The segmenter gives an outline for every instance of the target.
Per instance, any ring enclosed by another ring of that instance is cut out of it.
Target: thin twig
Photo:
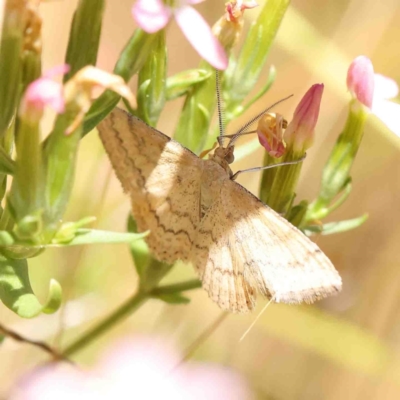
[[[45,342],[33,340],[25,337],[11,330],[0,324],[0,332],[6,336],[11,338],[19,342],[29,344],[38,348],[42,350],[51,355],[54,360],[59,361],[61,360],[73,364],[73,362],[60,353],[55,349],[50,346]]]

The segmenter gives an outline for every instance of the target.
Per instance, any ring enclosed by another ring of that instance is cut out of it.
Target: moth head
[[[229,164],[233,163],[234,161],[234,147],[233,145],[229,145],[226,147],[221,147],[223,146],[216,148],[216,149],[214,153],[214,157],[224,160]]]

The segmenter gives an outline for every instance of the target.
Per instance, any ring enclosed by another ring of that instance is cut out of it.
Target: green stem
[[[152,296],[156,297],[161,295],[177,293],[190,290],[199,288],[202,286],[201,281],[197,279],[193,279],[188,281],[176,284],[167,285],[158,287],[154,289],[150,292],[151,296]]]
[[[148,300],[148,294],[143,292],[137,292],[134,296],[129,299],[121,306],[117,310],[113,312],[96,326],[84,334],[74,342],[67,347],[63,352],[63,356],[70,356],[82,349],[113,327],[118,323],[129,316],[145,302]]]
[[[85,347],[112,328],[121,321],[125,319],[139,308],[150,298],[165,294],[177,293],[194,289],[201,287],[201,281],[194,279],[185,282],[157,287],[148,291],[139,291],[108,316],[96,326],[84,334],[74,342],[67,347],[63,352],[63,356],[70,356],[79,351]]]

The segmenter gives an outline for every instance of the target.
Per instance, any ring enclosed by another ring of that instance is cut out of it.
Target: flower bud
[[[293,148],[293,152],[300,152],[304,153],[307,149],[311,147],[313,142],[315,127],[318,119],[320,106],[324,85],[322,84],[315,84],[306,93],[296,108],[292,120],[289,124],[284,135],[284,139],[288,146]]]
[[[260,144],[266,149],[270,156],[277,158],[281,157],[284,153],[286,148],[286,144],[283,138],[284,130],[287,126],[287,122],[282,115],[278,114],[271,113],[267,113],[259,120],[257,129],[257,133]]]
[[[370,109],[372,106],[373,97],[374,91],[374,71],[372,63],[367,57],[363,56],[359,56],[353,60],[349,67],[347,75],[347,86],[353,97],[357,99],[361,103]]]

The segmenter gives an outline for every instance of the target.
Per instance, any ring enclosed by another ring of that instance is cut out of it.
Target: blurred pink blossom
[[[353,60],[348,69],[347,78],[347,86],[350,91],[355,98],[367,107],[371,109],[374,92],[374,71],[372,63],[366,56],[358,56]]]
[[[228,59],[222,46],[213,34],[210,28],[202,16],[191,6],[203,0],[180,0],[176,6],[166,6],[162,0],[137,0],[132,8],[132,15],[139,27],[148,33],[154,33],[165,27],[172,17],[174,17],[178,25],[188,40],[199,54],[203,58],[211,65],[220,70],[226,69],[228,64]]]
[[[70,66],[63,64],[65,65],[56,66],[44,73],[42,77],[29,84],[24,94],[21,104],[19,114],[26,117],[36,120],[40,119],[46,106],[50,106],[55,111],[60,114],[64,112],[65,104],[63,93],[63,87],[61,83],[54,81],[54,77],[58,75],[62,75],[68,72]]]
[[[289,124],[284,134],[284,139],[287,144],[293,146],[294,151],[306,151],[313,143],[315,127],[318,119],[321,101],[324,88],[324,84],[314,84],[306,93],[296,108],[292,120]]]
[[[400,136],[400,104],[388,100],[398,96],[399,90],[397,83],[392,79],[379,74],[375,74],[372,62],[367,56],[357,56],[349,66],[347,77],[347,85],[353,96],[372,111],[385,125],[397,135]]]
[[[33,373],[12,393],[11,400],[68,399],[85,400],[98,399],[96,400],[132,398],[145,399],[206,400],[244,400],[252,398],[242,377],[228,368],[216,365],[197,363],[185,363],[179,366],[180,356],[169,346],[153,338],[142,337],[120,343],[105,354],[95,368],[89,372],[84,372],[66,364],[55,367],[47,367]]]
[[[233,0],[227,3],[226,2],[227,19],[232,22],[235,22],[242,17],[243,14],[246,9],[250,9],[258,6],[257,2],[253,0],[248,1],[238,0]]]

